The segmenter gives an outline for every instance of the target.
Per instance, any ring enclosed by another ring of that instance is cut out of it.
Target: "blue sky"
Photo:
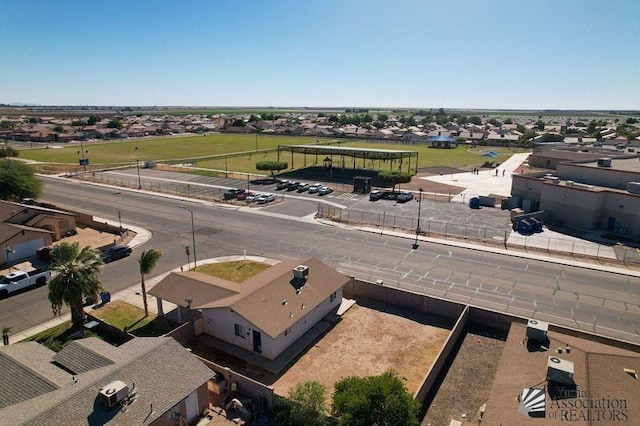
[[[636,0],[366,0],[219,0],[215,1],[77,0],[3,0],[0,18],[0,103],[32,103],[55,105],[307,106],[418,107],[534,109],[640,109],[640,1]]]

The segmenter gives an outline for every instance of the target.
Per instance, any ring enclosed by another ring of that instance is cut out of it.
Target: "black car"
[[[276,183],[276,189],[279,190],[286,189],[287,185],[290,182],[287,180],[282,180]]]
[[[244,193],[246,191],[243,189],[228,189],[228,190],[224,192],[223,197],[225,200],[229,200],[237,198],[240,194]]]
[[[108,248],[102,253],[102,259],[104,263],[108,263],[112,261],[120,259],[131,255],[132,251],[131,247],[127,246],[120,246],[116,245]]]
[[[289,191],[293,191],[297,190],[300,184],[300,182],[288,182],[286,186],[286,190]]]

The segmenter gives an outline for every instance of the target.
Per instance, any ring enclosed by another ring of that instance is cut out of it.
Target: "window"
[[[337,292],[333,292],[330,296],[330,302],[332,302],[336,299],[337,295]]]
[[[246,333],[245,331],[245,327],[236,323],[235,324],[235,335],[242,338],[245,338]]]

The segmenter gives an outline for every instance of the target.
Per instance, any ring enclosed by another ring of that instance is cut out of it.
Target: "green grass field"
[[[292,145],[315,144],[319,139],[311,137],[295,137],[252,135],[213,134],[215,135],[174,137],[131,140],[85,144],[86,156],[90,161],[92,168],[101,165],[135,165],[136,159],[161,161],[172,160],[183,160],[201,168],[242,172],[256,174],[265,174],[254,167],[257,161],[276,161],[278,157],[275,148],[279,145]],[[461,146],[455,149],[433,149],[427,144],[418,145],[345,140],[340,146],[347,147],[418,151],[418,168],[435,167],[457,167],[462,168],[479,165],[483,160],[482,153],[492,150],[502,154],[494,160],[499,163],[505,160],[512,154],[524,150],[492,147],[480,147],[472,149],[467,146]],[[20,151],[21,158],[47,163],[62,164],[77,168],[78,164],[80,145],[75,145],[49,149],[43,148]],[[279,161],[285,161],[296,169],[322,163],[323,156],[293,154],[282,152]],[[362,159],[355,159],[356,168],[378,169],[381,165],[370,161],[363,165]],[[344,157],[344,167],[353,168],[353,158]],[[334,166],[341,167],[342,158],[334,156]],[[336,140],[330,139],[320,139],[320,144],[327,144]],[[223,154],[246,153],[239,156],[230,156],[225,159]],[[412,158],[411,170],[415,168]],[[219,154],[221,158],[210,158]]]

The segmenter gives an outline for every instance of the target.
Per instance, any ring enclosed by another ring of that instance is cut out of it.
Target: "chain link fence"
[[[640,251],[633,247],[618,245],[607,245],[583,240],[548,237],[538,234],[527,236],[518,234],[508,229],[501,231],[491,228],[426,219],[421,220],[418,225],[418,218],[391,214],[338,208],[319,204],[317,210],[317,217],[337,222],[358,226],[365,226],[378,229],[381,234],[385,231],[395,231],[405,233],[413,236],[417,235],[446,240],[466,242],[510,250],[514,250],[575,260],[591,261],[596,260],[602,264],[618,265],[623,264],[630,267],[640,268]]]

